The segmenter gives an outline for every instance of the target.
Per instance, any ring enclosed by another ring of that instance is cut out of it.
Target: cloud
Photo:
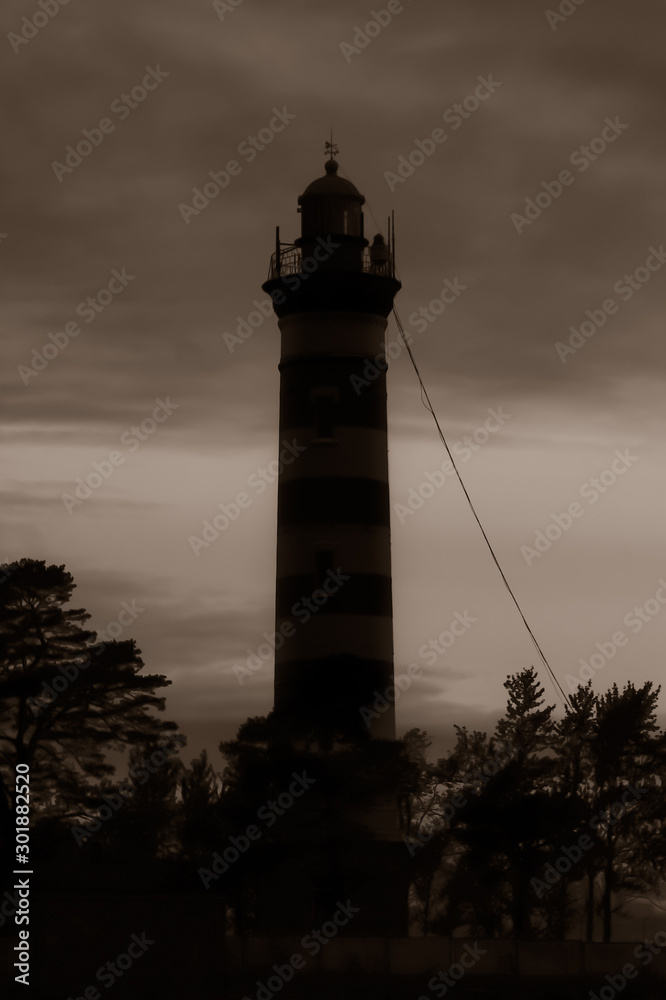
[[[195,559],[187,540],[223,502],[229,502],[278,451],[279,331],[270,316],[231,354],[223,338],[258,307],[278,224],[284,242],[298,236],[297,196],[323,169],[323,145],[332,126],[342,169],[366,196],[366,231],[381,227],[395,208],[398,265],[403,286],[396,303],[442,425],[452,440],[473,430],[489,407],[502,405],[514,415],[504,433],[463,470],[484,519],[562,673],[623,609],[653,584],[663,489],[663,275],[658,271],[625,302],[613,288],[664,240],[666,143],[659,117],[665,76],[660,3],[585,5],[553,32],[543,9],[525,1],[415,0],[348,64],[339,47],[367,17],[351,0],[331,6],[246,0],[221,21],[211,3],[166,6],[156,1],[68,4],[16,54],[8,44],[0,81],[13,96],[3,113],[2,244],[8,280],[2,334],[6,361],[0,373],[4,423],[0,451],[7,470],[5,552],[65,563],[91,590],[96,619],[110,621],[120,601],[145,594],[147,609],[135,625],[152,670],[163,664],[173,678],[167,711],[201,723],[208,736],[270,706],[270,670],[242,689],[228,671],[272,620],[276,511],[275,483],[235,526]],[[450,488],[394,536],[396,650],[406,663],[448,612],[474,599],[487,618],[465,654],[461,645],[440,687],[425,684],[404,717],[438,727],[503,704],[502,677],[533,654],[499,593],[464,501]],[[389,373],[391,489],[396,500],[444,458],[404,351]],[[519,545],[619,447],[641,444],[636,478],[588,513],[576,538],[568,538],[531,569],[520,564]],[[71,518],[59,494],[117,447],[122,434],[149,415],[155,399],[171,395],[179,411]],[[243,168],[188,226],[178,208],[234,158]],[[106,116],[116,127],[60,183],[51,166]],[[657,625],[614,669],[617,676],[654,676],[659,649]],[[611,296],[620,307],[563,365],[555,349]],[[385,175],[440,126],[448,139],[391,193]],[[510,219],[568,167],[575,180],[519,234]],[[75,319],[82,332],[25,385],[18,370]],[[569,160],[616,116],[630,126],[582,173]],[[136,278],[88,324],[76,310],[123,267]],[[502,86],[456,127],[442,117],[490,74]],[[284,107],[297,117],[250,160],[238,148]],[[421,333],[413,320],[457,277],[468,289]],[[149,65],[170,75],[122,118],[111,104],[140,85]],[[19,29],[26,6],[15,0],[2,8],[4,33]]]

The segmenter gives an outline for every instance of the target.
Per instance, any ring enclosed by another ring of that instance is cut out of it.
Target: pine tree
[[[601,903],[604,941],[609,942],[612,934],[613,894],[627,890],[646,889],[658,882],[664,863],[663,850],[657,850],[663,815],[662,797],[666,768],[666,735],[656,724],[656,709],[660,687],[653,691],[651,681],[638,688],[628,682],[621,693],[615,683],[611,690],[598,698],[596,714],[593,769],[597,793],[597,818],[593,818],[603,853],[603,885]]]
[[[82,609],[67,608],[76,584],[64,566],[47,565],[42,561],[26,559],[1,567],[4,580],[0,585],[0,832],[5,845],[13,832],[15,766],[24,764],[30,767],[31,806],[37,814],[70,818],[85,815],[92,782],[110,778],[116,768],[106,760],[107,751],[149,746],[164,734],[177,728],[176,723],[157,720],[152,711],[164,711],[164,698],[156,696],[155,690],[171,683],[163,675],[142,675],[143,662],[133,640],[96,643],[96,634],[84,627],[90,615]]]
[[[542,898],[535,894],[532,880],[541,872],[569,827],[571,819],[562,796],[555,791],[555,770],[553,706],[544,706],[544,692],[532,667],[507,677],[504,685],[509,695],[505,716],[499,721],[492,737],[458,727],[458,743],[447,759],[440,762],[443,777],[466,801],[450,820],[455,838],[464,850],[447,889],[448,907],[446,921],[450,929],[466,924],[472,934],[511,935],[520,938],[555,934],[556,895]]]

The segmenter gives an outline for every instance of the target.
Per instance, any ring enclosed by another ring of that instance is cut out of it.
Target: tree
[[[564,717],[557,725],[559,740],[557,787],[566,795],[579,817],[577,828],[572,830],[571,843],[583,834],[594,841],[593,847],[587,850],[581,867],[586,877],[585,911],[587,940],[594,940],[595,917],[601,912],[603,939],[610,942],[612,931],[613,897],[624,892],[644,893],[660,883],[666,857],[664,850],[664,806],[660,791],[663,786],[666,745],[666,735],[657,731],[655,715],[658,693],[649,681],[638,690],[630,682],[621,693],[616,685],[603,695],[595,694],[589,681],[572,695]]]
[[[443,893],[447,900],[447,913],[438,926],[451,930],[466,924],[472,934],[499,936],[509,934],[521,938],[554,933],[555,895],[541,901],[532,890],[531,879],[543,868],[554,845],[568,828],[570,818],[561,797],[554,793],[553,781],[554,769],[552,706],[543,707],[543,690],[532,667],[507,677],[504,685],[509,694],[505,716],[498,723],[492,737],[457,726],[458,738],[453,752],[437,763],[451,803],[460,803],[450,818],[453,836],[462,849],[457,866]]]
[[[414,769],[414,776],[402,800],[402,825],[405,831],[405,839],[412,865],[410,894],[414,918],[424,934],[428,934],[440,924],[441,915],[438,911],[438,902],[442,900],[444,883],[451,875],[462,849],[456,843],[446,819],[448,793],[440,762],[430,764],[426,754],[433,742],[425,731],[416,728],[407,732],[402,739],[406,754]]]
[[[178,816],[182,856],[191,862],[200,861],[211,853],[218,846],[219,834],[219,821],[217,814],[221,791],[221,780],[208,760],[205,748],[197,758],[192,759],[190,768],[183,769],[180,779],[180,806]]]
[[[613,894],[624,890],[645,891],[660,881],[665,860],[662,846],[656,850],[663,840],[661,830],[664,814],[662,801],[666,764],[666,735],[656,724],[656,708],[660,688],[652,691],[652,681],[637,689],[629,681],[621,693],[615,683],[611,690],[598,697],[595,724],[593,771],[597,792],[595,804],[597,817],[593,818],[603,855],[603,884],[601,902],[604,941],[610,941],[612,932]]]
[[[586,908],[588,941],[593,939],[595,917],[601,912],[604,941],[611,941],[613,914],[629,894],[643,895],[662,884],[666,870],[666,808],[662,793],[666,777],[666,736],[656,724],[657,691],[650,682],[637,689],[629,682],[621,693],[615,684],[605,695],[595,695],[590,684],[574,693],[561,721],[554,722],[533,668],[506,678],[509,699],[505,716],[498,722],[493,739],[458,727],[458,743],[447,759],[438,762],[442,786],[461,791],[468,801],[451,819],[453,836],[462,848],[461,857],[443,892],[448,908],[436,926],[449,931],[465,923],[474,935],[563,938],[579,906]],[[506,742],[513,753],[509,762],[477,789],[473,799],[465,790],[471,785],[464,772],[473,775],[498,738]],[[570,889],[576,882],[587,890],[577,896]]]
[[[129,770],[127,778],[119,782],[104,781],[89,790],[85,804],[80,810],[86,822],[73,824],[71,831],[77,844],[82,845],[90,840],[104,848],[106,857],[143,864],[180,857],[180,840],[179,833],[181,805],[178,801],[179,781],[185,768],[176,754],[184,738],[176,735],[172,742],[145,748],[133,747],[129,755]]]
[[[177,728],[176,723],[158,720],[151,712],[164,710],[164,698],[156,696],[155,690],[171,683],[163,675],[141,675],[143,662],[133,640],[96,643],[96,633],[84,627],[90,616],[84,609],[65,608],[76,586],[66,568],[27,558],[3,567],[4,581],[0,586],[0,833],[5,844],[13,836],[14,776],[17,764],[29,764],[31,801],[41,814],[72,818],[84,815],[92,780],[108,779],[115,769],[105,758],[106,751],[153,745],[160,736]]]

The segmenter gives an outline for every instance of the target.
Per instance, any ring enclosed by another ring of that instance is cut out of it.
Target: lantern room
[[[325,175],[312,182],[298,199],[299,211],[302,215],[301,224],[301,239],[296,241],[297,244],[308,241],[320,235],[326,235],[364,238],[362,206],[366,200],[351,182],[338,175],[338,163],[332,158],[325,163]]]

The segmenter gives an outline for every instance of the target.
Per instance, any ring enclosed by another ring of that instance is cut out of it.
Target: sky
[[[666,225],[663,40],[666,12],[660,0],[589,0],[546,7],[531,0],[396,0],[370,11],[366,4],[255,0],[173,3],[144,0],[73,0],[61,7],[6,0],[2,9],[4,106],[0,253],[4,257],[0,559],[28,557],[66,566],[77,584],[73,604],[91,612],[90,627],[136,640],[149,671],[169,677],[166,712],[189,737],[187,760],[205,746],[220,766],[216,749],[249,715],[265,715],[272,705],[272,661],[240,685],[234,671],[274,628],[276,481],[259,493],[247,481],[278,456],[279,336],[276,319],[259,311],[277,224],[286,242],[298,233],[297,196],[324,171],[324,144],[332,127],[341,171],[366,196],[366,234],[382,230],[395,210],[397,264],[402,285],[396,305],[432,401],[482,521],[533,630],[565,692],[578,682],[582,663],[595,654],[594,690],[664,679],[665,612],[663,523],[665,419],[663,321]],[[396,703],[399,734],[417,725],[430,733],[439,752],[451,744],[454,724],[490,730],[505,707],[505,676],[536,664],[550,705],[562,704],[506,591],[455,478],[438,473],[446,456],[392,318],[386,335],[394,356],[388,375],[389,450],[396,675],[415,662],[424,669]],[[195,552],[191,539],[243,490],[253,502],[217,537]],[[420,653],[460,615],[475,620],[441,656]]]

